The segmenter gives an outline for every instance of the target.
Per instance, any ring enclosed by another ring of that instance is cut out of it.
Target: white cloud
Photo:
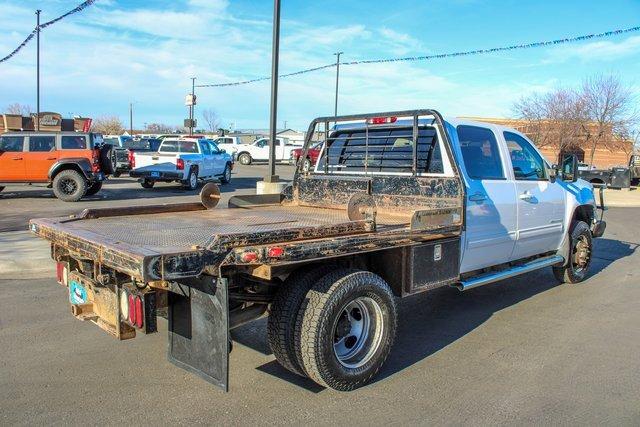
[[[551,51],[550,56],[550,60],[563,60],[580,59],[586,61],[592,61],[613,60],[639,53],[640,53],[640,36],[632,36],[618,42],[605,40],[581,44],[563,46]]]

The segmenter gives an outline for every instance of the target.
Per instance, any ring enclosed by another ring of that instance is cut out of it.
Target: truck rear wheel
[[[183,185],[185,189],[190,190],[192,191],[197,189],[198,185],[198,173],[197,169],[193,168],[189,171],[189,174],[187,178],[187,180],[183,181]]]
[[[581,282],[586,278],[592,259],[593,244],[591,232],[588,225],[582,221],[578,221],[573,224],[570,236],[570,246],[569,261],[566,266],[558,267],[553,267],[553,272],[557,280],[563,283],[570,283],[572,284]]]
[[[292,273],[278,290],[271,305],[268,321],[268,341],[274,355],[279,363],[289,371],[302,376],[306,376],[300,353],[300,340],[296,333],[301,331],[302,316],[299,316],[300,308],[309,289],[320,279],[329,272],[332,267],[328,266],[322,266],[309,269],[304,267]]]
[[[83,176],[78,172],[74,170],[63,170],[54,177],[53,182],[53,192],[58,199],[68,202],[75,202],[80,200],[86,194],[87,188],[87,182],[84,176]]]
[[[243,153],[239,155],[238,160],[242,165],[250,165],[252,161],[251,155],[247,153]]]
[[[150,189],[154,187],[155,183],[155,182],[149,179],[143,179],[145,180],[141,181],[141,186],[146,189]]]
[[[342,269],[327,275],[314,285],[308,293],[302,315],[301,352],[305,370],[310,378],[319,384],[339,390],[347,391],[362,387],[375,376],[386,360],[395,338],[397,318],[395,302],[389,285],[380,277],[370,272]]]

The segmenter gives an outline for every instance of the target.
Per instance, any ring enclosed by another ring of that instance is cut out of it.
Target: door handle
[[[480,193],[476,193],[474,194],[469,196],[469,200],[473,202],[484,202],[487,198],[488,197],[484,194]]]
[[[46,158],[46,160],[56,160],[56,158],[53,158],[49,157],[51,158]]]
[[[534,199],[535,198],[532,194],[527,191],[528,192],[522,193],[524,194],[519,195],[519,197],[521,200],[530,201]]]
[[[19,157],[15,157],[17,158],[12,158],[12,160],[23,160],[23,158]]]

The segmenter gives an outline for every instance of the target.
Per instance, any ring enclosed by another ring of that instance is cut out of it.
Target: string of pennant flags
[[[547,46],[552,46],[604,38],[622,34],[640,31],[640,26],[622,29],[567,38],[513,45],[509,46],[490,48],[429,55],[379,59],[363,60],[344,62],[339,63],[342,66],[398,62],[415,61],[421,61],[487,54],[506,51],[518,50],[535,48]],[[211,87],[217,87],[240,86],[262,81],[270,80],[271,76],[227,83],[207,84],[196,85],[196,87],[206,88]],[[337,63],[332,63],[326,65],[302,70],[290,73],[279,75],[279,79],[313,72],[324,69],[336,67]]]
[[[86,0],[73,9],[54,19],[41,24],[39,26],[41,30],[50,26],[69,16],[82,11],[96,2],[98,0]],[[33,30],[18,47],[6,56],[0,59],[0,63],[6,62],[13,57],[29,43],[37,34],[38,29],[36,26]]]

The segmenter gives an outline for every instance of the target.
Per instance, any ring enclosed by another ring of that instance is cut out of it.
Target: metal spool
[[[216,207],[220,200],[220,191],[218,185],[214,183],[207,183],[202,189],[200,193],[201,203],[208,209],[212,209]]]
[[[373,196],[365,193],[355,193],[349,200],[347,210],[349,220],[354,221],[371,220],[375,220],[376,213],[377,211],[375,202]]]

